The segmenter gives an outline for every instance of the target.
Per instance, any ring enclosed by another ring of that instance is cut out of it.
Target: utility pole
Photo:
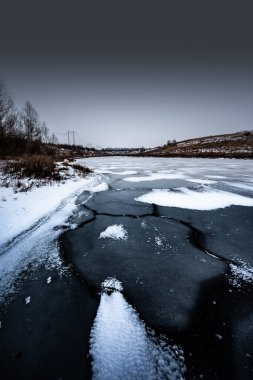
[[[67,133],[68,139],[68,145],[70,145],[70,137],[72,134],[72,142],[74,146],[75,144],[75,134],[78,133],[73,130],[74,131],[69,131],[68,129]]]
[[[75,145],[75,133],[78,133],[73,130],[72,132],[73,140],[73,145]]]

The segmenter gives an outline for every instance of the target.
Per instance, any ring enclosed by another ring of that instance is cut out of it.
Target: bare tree
[[[54,144],[58,144],[58,140],[55,134],[53,132],[50,136],[49,141],[49,143]]]
[[[16,126],[17,118],[17,113],[14,106],[14,101],[2,82],[0,82],[0,137],[4,137],[11,134]]]
[[[39,117],[38,113],[29,101],[27,101],[25,105],[21,114],[21,122],[25,137],[27,141],[28,146],[30,145],[32,141],[39,140],[41,140],[41,133]]]
[[[46,124],[44,120],[41,124],[40,128],[41,130],[41,138],[43,143],[48,143],[50,138],[49,133],[49,129]]]

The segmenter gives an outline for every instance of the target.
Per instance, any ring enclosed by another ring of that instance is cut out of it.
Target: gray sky
[[[21,108],[26,100],[30,100],[50,129],[55,132],[61,142],[67,142],[66,130],[76,130],[76,143],[98,146],[154,146],[163,144],[169,139],[180,140],[197,136],[252,129],[253,105],[253,45],[252,2],[248,1],[197,1],[92,1],[5,1],[1,3],[2,20],[0,26],[0,77],[10,89],[15,98],[17,106]]]

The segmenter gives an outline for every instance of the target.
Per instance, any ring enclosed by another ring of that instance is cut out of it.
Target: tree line
[[[40,120],[38,112],[28,100],[21,111],[17,110],[13,98],[10,93],[2,82],[0,82],[0,154],[2,155],[6,154],[33,153],[40,153],[43,148],[45,152],[45,144],[53,145],[58,143],[57,139],[54,133],[51,134],[45,122]]]

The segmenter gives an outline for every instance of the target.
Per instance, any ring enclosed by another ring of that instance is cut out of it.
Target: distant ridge
[[[190,139],[178,142],[171,143],[164,146],[146,150],[139,155],[143,156],[172,157],[192,157],[215,158],[223,157],[224,158],[248,158],[253,159],[253,131],[242,131],[236,133],[208,136]]]

